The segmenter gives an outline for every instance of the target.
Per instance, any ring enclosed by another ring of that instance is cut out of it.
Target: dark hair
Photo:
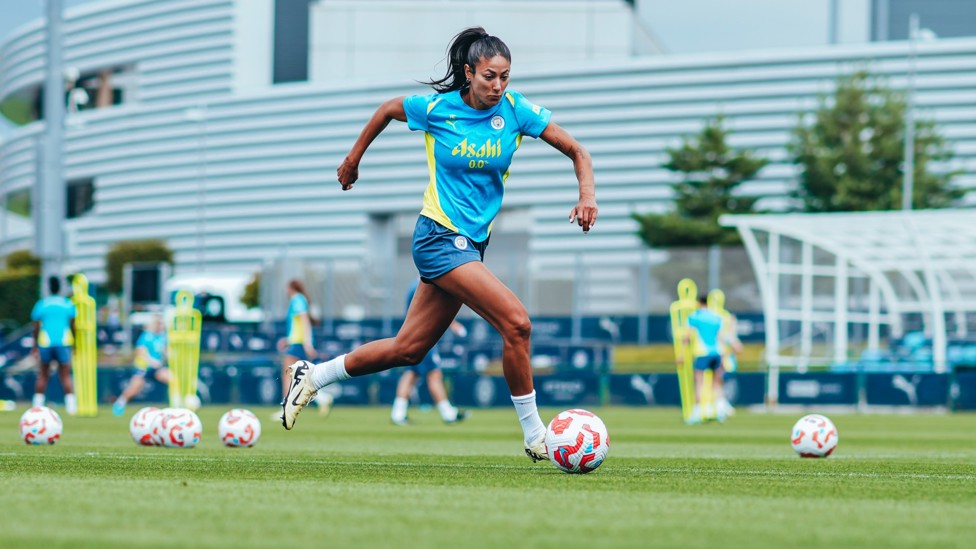
[[[698,297],[698,302],[702,305],[707,305],[708,303],[708,299],[707,295],[701,293]]]
[[[56,276],[51,276],[48,280],[48,284],[51,295],[56,295],[60,293],[61,285],[60,279]]]
[[[464,65],[469,65],[473,71],[479,60],[501,55],[511,63],[511,53],[506,44],[499,38],[488,34],[482,26],[466,28],[453,37],[448,47],[447,59],[449,64],[447,72],[443,78],[422,83],[429,85],[439,93],[445,93],[466,88],[469,84],[465,75]]]
[[[303,295],[306,299],[308,298],[306,290],[304,285],[302,281],[298,279],[293,279],[288,282],[287,287],[292,290],[299,294]]]

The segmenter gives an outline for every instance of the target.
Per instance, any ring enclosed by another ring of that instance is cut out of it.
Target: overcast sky
[[[814,46],[827,43],[830,0],[638,0],[641,19],[671,54]],[[43,15],[47,0],[0,0],[0,44],[4,43],[15,29]],[[839,28],[839,40],[846,43],[866,41],[870,0],[837,0],[840,7]],[[62,0],[65,8],[99,0]],[[0,139],[6,134],[6,124],[0,116]]]

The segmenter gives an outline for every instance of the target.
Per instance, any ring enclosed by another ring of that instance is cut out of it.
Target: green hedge
[[[29,322],[32,309],[40,295],[40,274],[34,269],[17,269],[13,270],[0,271],[0,319],[11,319],[20,324],[25,324]]]

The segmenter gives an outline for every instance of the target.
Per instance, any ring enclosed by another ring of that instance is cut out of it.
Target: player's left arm
[[[575,173],[579,183],[579,201],[570,214],[569,219],[571,223],[575,221],[582,228],[584,233],[588,232],[591,227],[595,225],[598,211],[595,196],[595,184],[591,156],[583,146],[565,130],[551,120],[540,135],[541,139],[568,157],[573,161]]]

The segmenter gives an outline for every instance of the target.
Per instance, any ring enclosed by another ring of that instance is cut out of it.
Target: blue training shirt
[[[409,129],[424,132],[430,179],[424,195],[424,203],[421,214],[449,229],[465,236],[476,242],[484,242],[488,237],[492,223],[500,208],[512,158],[524,134],[537,139],[552,118],[550,111],[531,103],[516,91],[508,90],[498,104],[487,110],[475,109],[464,103],[459,91],[436,94],[407,96],[403,102]]]
[[[165,332],[155,333],[145,329],[140,335],[136,343],[137,348],[141,347],[145,349],[149,357],[155,360],[162,362],[167,348],[167,338]]]
[[[307,299],[303,294],[296,294],[290,299],[287,315],[287,342],[290,344],[301,344],[305,343],[305,332],[299,320],[302,313],[309,313],[309,307]]]
[[[711,310],[705,309],[700,309],[689,315],[688,322],[698,333],[695,356],[711,356],[720,355],[719,344],[719,336],[722,326],[722,317]]]
[[[73,335],[70,328],[70,321],[76,317],[76,307],[68,298],[58,295],[51,295],[38,301],[33,308],[31,315],[32,320],[40,322],[37,345],[44,348],[62,346],[73,346]]]

